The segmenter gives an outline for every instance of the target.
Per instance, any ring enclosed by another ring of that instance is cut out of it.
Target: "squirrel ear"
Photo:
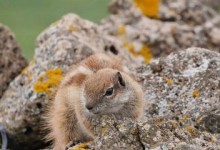
[[[118,81],[119,85],[123,86],[124,88],[125,86],[125,82],[122,77],[120,72],[117,72],[116,75],[116,80]]]

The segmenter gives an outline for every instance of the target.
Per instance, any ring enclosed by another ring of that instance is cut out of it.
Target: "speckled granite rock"
[[[27,62],[21,53],[21,50],[15,39],[15,37],[13,33],[11,32],[9,28],[1,24],[0,25],[0,98],[2,97],[3,93],[7,88],[9,85],[10,81],[12,81],[21,71],[27,64]]]
[[[195,2],[189,5],[183,1],[174,2],[167,5],[167,9],[160,9],[169,14],[158,19],[151,19],[145,16],[131,3],[121,0],[117,0],[110,8],[114,14],[101,23],[99,26],[84,20],[72,14],[67,15],[44,31],[37,39],[37,46],[35,56],[29,65],[11,84],[0,101],[0,122],[8,133],[12,135],[21,145],[23,149],[35,149],[43,146],[40,140],[44,133],[40,133],[41,116],[45,110],[45,106],[53,97],[60,80],[69,66],[96,52],[102,52],[112,55],[117,55],[123,57],[126,64],[133,68],[137,65],[136,61],[125,51],[128,50],[133,53],[138,53],[138,56],[145,56],[144,60],[147,62],[153,57],[158,57],[167,55],[172,52],[188,47],[195,46],[205,47],[220,52],[220,28],[219,30],[220,21],[219,16],[212,10],[206,8]],[[145,65],[138,68],[137,72],[143,85],[145,92],[145,97],[149,104],[146,110],[145,118],[138,125],[129,120],[116,121],[112,118],[107,117],[97,121],[97,139],[92,143],[85,145],[78,145],[78,148],[89,147],[92,149],[106,149],[110,146],[114,149],[120,148],[125,150],[128,146],[132,149],[170,149],[174,148],[179,149],[201,149],[205,148],[214,149],[220,149],[219,120],[220,116],[219,105],[220,81],[219,77],[220,59],[219,53],[202,49],[194,48],[184,51],[174,53],[165,58],[162,58],[153,62],[149,65]],[[184,5],[178,9],[177,5]],[[195,8],[195,14],[191,12]],[[191,20],[191,22],[187,22],[187,18]],[[167,0],[164,0],[164,7]],[[118,7],[111,7],[116,4]],[[204,14],[199,11],[204,11]]]
[[[145,91],[145,97],[148,101],[149,109],[146,110],[146,118],[154,118],[159,128],[163,128],[163,131],[156,141],[166,141],[166,143],[173,142],[184,142],[196,149],[219,149],[220,143],[220,120],[219,116],[220,96],[220,54],[205,49],[195,48],[192,48],[174,53],[165,58],[162,58],[140,69],[139,72],[143,80],[143,84]]]
[[[23,148],[30,149],[38,147],[42,143],[38,141],[42,138],[42,134],[40,134],[40,128],[41,116],[49,100],[53,98],[54,94],[63,74],[71,64],[77,63],[86,57],[94,53],[103,52],[108,54],[122,57],[125,61],[125,63],[134,62],[134,59],[125,51],[119,51],[120,45],[113,37],[106,36],[100,31],[96,25],[88,21],[84,20],[73,14],[65,15],[61,20],[53,24],[40,35],[37,40],[37,45],[34,58],[29,65],[11,84],[11,85],[5,93],[0,101],[0,123],[2,123],[7,132],[11,134],[21,144]]]
[[[143,147],[139,134],[140,134],[139,130],[138,125],[131,120],[130,119],[118,120],[116,119],[112,116],[103,116],[103,117],[93,122],[98,126],[95,127],[97,127],[95,131],[97,133],[97,137],[93,142],[88,144],[88,148],[96,150],[102,149],[105,150],[105,149],[114,150],[118,149],[123,150],[130,149],[130,150],[134,149],[139,150],[143,149]]]
[[[103,20],[100,26],[103,30],[103,32],[116,36],[119,40],[123,42],[126,49],[139,56],[145,56],[146,63],[150,61],[152,57],[158,57],[167,55],[172,52],[180,49],[184,49],[192,46],[201,47],[220,52],[220,15],[210,8],[203,5],[197,1],[179,0],[164,0],[161,2],[160,15],[159,19],[151,19],[143,15],[139,9],[129,0],[114,0],[111,4],[109,8],[112,13],[107,19]]]
[[[220,0],[200,0],[202,3],[216,10],[217,11],[219,11],[220,9]]]
[[[168,21],[177,22],[181,24],[185,23],[191,26],[200,25],[204,24],[205,22],[209,22],[213,19],[220,16],[219,15],[215,10],[204,4],[201,0],[187,1],[189,0],[161,0],[160,13],[159,11],[160,20],[164,21]]]
[[[209,50],[197,48],[191,48],[186,50],[173,53],[166,57],[153,62],[149,65],[145,65],[138,68],[137,71],[142,82],[145,93],[145,98],[148,105],[146,108],[145,116],[140,123],[135,123],[127,119],[121,121],[117,121],[112,117],[104,117],[94,122],[97,126],[96,131],[98,136],[93,142],[85,144],[78,145],[70,149],[78,148],[83,146],[89,149],[129,149],[133,150],[146,149],[158,150],[171,149],[191,149],[195,150],[202,149],[220,149],[220,76],[220,54]]]

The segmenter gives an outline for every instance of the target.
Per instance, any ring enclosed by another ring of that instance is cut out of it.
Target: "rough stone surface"
[[[170,54],[168,57],[159,59],[147,66],[140,68],[140,75],[143,81],[143,85],[145,92],[145,99],[147,100],[149,109],[146,110],[146,118],[154,118],[158,127],[163,129],[160,137],[155,137],[156,143],[165,142],[167,146],[171,145],[175,146],[175,142],[180,143],[184,142],[188,146],[194,147],[194,149],[219,149],[220,143],[220,127],[219,113],[220,99],[220,54],[205,49],[195,48],[192,48]]]
[[[104,32],[115,36],[124,43],[124,47],[128,50],[132,52],[137,54],[148,55],[152,54],[153,57],[158,57],[167,55],[172,52],[190,47],[201,47],[220,52],[220,18],[219,14],[210,8],[203,5],[197,1],[179,0],[181,1],[171,0],[164,0],[161,2],[160,15],[158,19],[151,19],[143,15],[141,11],[129,0],[114,0],[109,7],[109,8],[112,13],[108,18],[102,21],[101,25],[100,25]],[[147,54],[143,52],[142,45],[145,45],[149,50]],[[147,59],[151,59],[151,57],[147,57]]]
[[[13,33],[11,32],[9,28],[1,24],[0,25],[0,98],[2,97],[3,93],[7,88],[9,85],[10,81],[12,81],[21,71],[27,64],[27,62],[21,53],[21,50],[15,39],[15,37]]]
[[[216,10],[217,11],[219,11],[220,9],[220,0],[200,0],[202,3]]]
[[[142,82],[145,93],[145,97],[147,105],[144,118],[139,123],[135,123],[130,120],[126,119],[122,121],[115,121],[114,118],[109,117],[105,117],[95,122],[97,128],[96,132],[99,133],[96,139],[87,145],[89,149],[150,149],[155,150],[170,149],[220,149],[220,112],[219,108],[220,104],[220,54],[209,50],[197,48],[192,48],[180,51],[171,54],[167,57],[153,62],[149,65],[144,65],[138,68],[137,71]]]
[[[22,149],[37,149],[44,146],[40,140],[44,136],[45,132],[41,132],[41,118],[48,103],[53,98],[60,80],[70,65],[78,62],[90,55],[99,52],[103,52],[109,55],[117,55],[124,59],[124,63],[138,75],[139,82],[143,84],[147,104],[145,115],[140,123],[135,123],[128,119],[117,121],[110,116],[106,116],[98,120],[94,120],[94,124],[97,125],[96,132],[97,137],[92,143],[80,144],[71,148],[75,150],[80,148],[97,149],[146,149],[158,150],[171,149],[220,149],[220,77],[220,26],[220,18],[218,14],[210,8],[203,5],[198,1],[178,0],[162,0],[159,13],[159,17],[153,19],[143,15],[141,11],[128,0],[114,0],[109,8],[112,14],[99,25],[90,22],[82,19],[75,15],[71,14],[65,16],[60,20],[53,24],[40,35],[37,40],[37,45],[34,58],[26,69],[18,76],[14,80],[4,94],[0,101],[0,122],[3,127],[12,138],[21,145]],[[126,52],[129,51],[135,55],[149,63],[154,58],[164,56],[166,57],[154,60],[148,65],[140,65]],[[193,46],[205,47],[213,51],[204,49],[194,48],[178,51]],[[138,66],[136,70],[133,69]]]
[[[119,51],[120,43],[119,43],[111,37],[106,35],[99,31],[97,25],[82,19],[75,15],[71,14],[65,16],[60,20],[53,24],[40,35],[37,40],[37,46],[34,58],[26,69],[13,81],[8,89],[4,94],[0,102],[0,121],[8,133],[15,137],[15,138],[25,149],[35,148],[40,145],[39,139],[42,139],[42,135],[40,129],[41,116],[49,100],[53,98],[55,92],[60,80],[61,80],[62,76],[71,64],[77,63],[86,57],[94,53],[101,52],[111,55],[119,56],[125,60],[125,63],[131,62],[135,62],[133,58],[125,51]]]
[[[165,21],[177,22],[181,24],[185,23],[191,26],[200,25],[204,24],[205,22],[209,22],[213,19],[220,16],[219,15],[215,10],[214,10],[208,6],[204,5],[202,1],[200,0],[189,1],[187,0],[161,0],[160,13],[159,11],[160,20]]]
[[[112,150],[119,149],[123,150],[130,149],[135,149],[139,150],[143,149],[143,146],[140,140],[139,131],[138,125],[131,120],[129,119],[120,120],[116,120],[113,116],[104,116],[98,120],[97,119],[95,123],[97,127],[95,133],[97,133],[95,140],[91,143],[90,143],[88,147],[95,150],[102,149],[107,149]]]

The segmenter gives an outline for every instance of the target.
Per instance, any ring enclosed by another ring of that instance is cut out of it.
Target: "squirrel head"
[[[114,113],[120,112],[120,109],[124,107],[129,101],[134,100],[135,97],[134,92],[132,88],[129,84],[126,76],[124,73],[114,69],[106,68],[100,70],[88,78],[85,83],[84,94],[85,101],[84,103],[89,112],[97,115],[101,115],[105,114]]]

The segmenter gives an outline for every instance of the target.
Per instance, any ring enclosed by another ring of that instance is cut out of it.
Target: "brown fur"
[[[115,114],[115,116],[119,118],[128,117],[137,120],[142,116],[144,105],[142,88],[129,76],[123,72],[122,66],[115,60],[103,54],[97,54],[91,56],[72,68],[65,76],[57,92],[55,99],[52,103],[49,110],[46,121],[48,122],[48,128],[50,129],[50,133],[47,137],[48,140],[52,140],[54,143],[54,150],[59,150],[64,149],[67,144],[71,141],[80,142],[86,142],[93,139],[93,127],[90,121],[104,114]],[[114,93],[109,96],[106,96],[106,90],[113,86]],[[123,86],[119,81],[116,74],[120,74],[124,81],[126,86]],[[91,110],[87,109],[89,107],[93,108]]]
[[[79,73],[75,75],[71,78],[69,79],[71,80],[67,80],[69,81],[65,83],[65,86],[69,86],[71,85],[75,86],[73,85],[78,86],[80,86],[86,78],[88,76],[82,73]]]

